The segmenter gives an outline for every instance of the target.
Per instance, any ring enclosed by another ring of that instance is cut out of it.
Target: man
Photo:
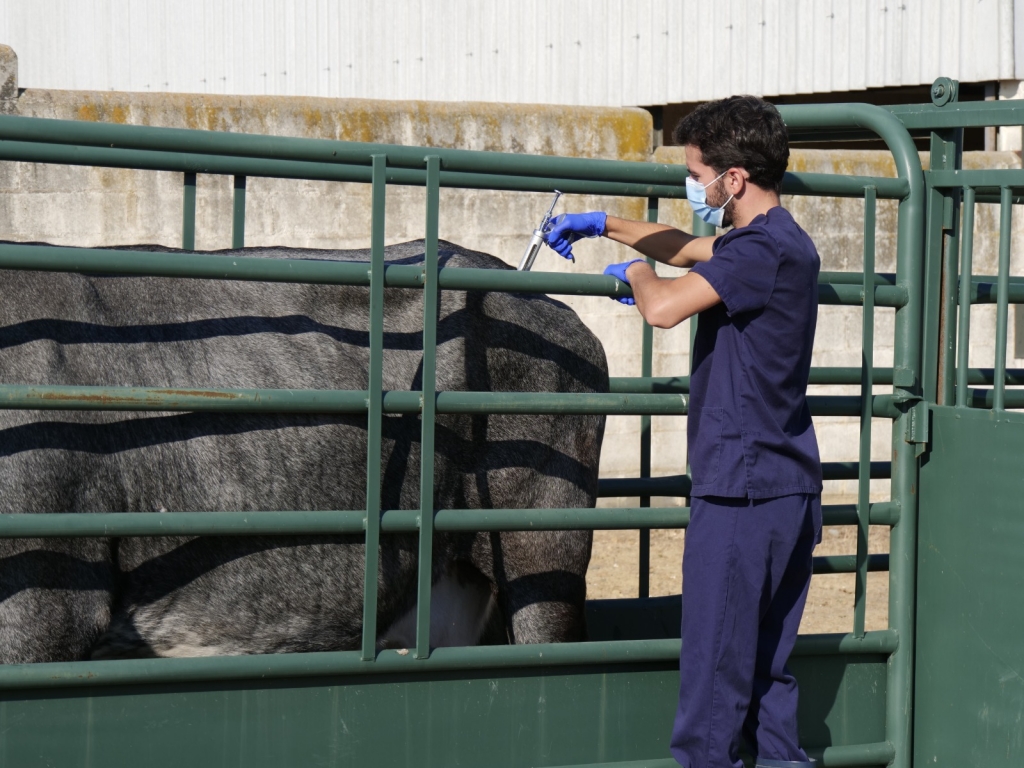
[[[691,520],[685,540],[680,697],[671,741],[672,756],[686,768],[740,768],[740,736],[744,735],[760,766],[811,766],[796,734],[797,684],[785,665],[795,642],[810,580],[812,550],[820,539],[822,475],[806,394],[817,311],[817,278],[821,261],[809,237],[780,205],[779,192],[789,155],[787,130],[776,108],[761,99],[744,95],[702,105],[678,124],[674,138],[684,147],[688,171],[687,196],[698,217],[731,231],[717,238],[696,238],[664,225],[629,221],[599,213],[571,214],[558,219],[545,238],[552,248],[567,257],[576,238],[604,235],[663,263],[691,269],[679,279],[662,279],[641,259],[613,265],[604,271],[632,285],[636,307],[650,324],[666,329],[699,314],[693,354],[688,429],[692,482]]]

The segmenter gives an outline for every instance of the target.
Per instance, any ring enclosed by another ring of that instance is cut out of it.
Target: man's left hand
[[[629,285],[631,284],[626,275],[628,268],[633,264],[639,262],[645,262],[645,259],[634,259],[627,262],[612,264],[606,267],[603,272],[604,275],[610,275]],[[611,298],[627,305],[635,305],[635,300],[631,297],[621,297],[611,296]]]

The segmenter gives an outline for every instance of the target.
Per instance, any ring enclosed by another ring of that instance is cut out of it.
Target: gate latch
[[[916,445],[915,456],[921,456],[924,452],[929,441],[929,419],[930,413],[927,401],[920,400],[907,410],[908,418],[905,431],[905,442]]]

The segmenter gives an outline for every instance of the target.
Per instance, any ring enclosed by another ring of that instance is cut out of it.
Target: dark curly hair
[[[702,104],[678,123],[674,135],[677,145],[692,145],[700,150],[703,162],[720,174],[733,167],[741,167],[750,174],[750,181],[763,189],[778,192],[789,160],[788,131],[775,105],[754,96],[733,96],[727,98]]]

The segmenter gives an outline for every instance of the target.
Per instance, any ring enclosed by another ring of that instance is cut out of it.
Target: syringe
[[[522,257],[517,269],[520,271],[529,271],[532,267],[535,260],[544,241],[544,233],[550,223],[555,205],[562,194],[559,190],[554,190],[554,198],[541,223],[540,227],[534,230],[532,237]]]

